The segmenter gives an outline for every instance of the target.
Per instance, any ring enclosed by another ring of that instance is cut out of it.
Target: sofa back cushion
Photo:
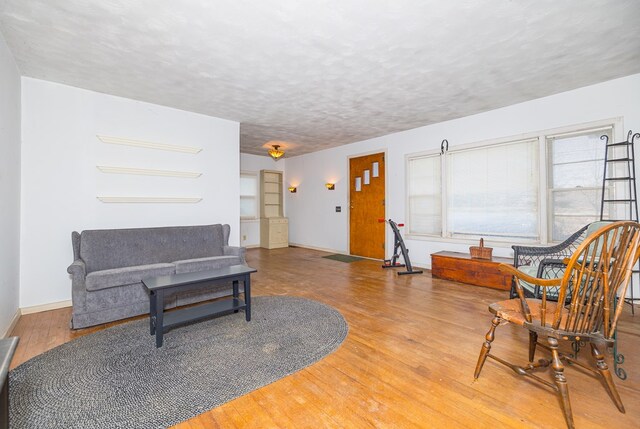
[[[158,263],[169,263],[178,260],[200,258],[223,255],[224,237],[223,224],[210,225],[148,228],[96,230],[85,230],[80,235],[80,256],[86,265],[87,273],[109,269]]]

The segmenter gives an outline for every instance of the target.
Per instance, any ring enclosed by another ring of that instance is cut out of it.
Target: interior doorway
[[[349,159],[350,195],[350,254],[360,256],[378,259],[385,259],[385,224],[378,221],[385,218],[385,153],[379,153]]]

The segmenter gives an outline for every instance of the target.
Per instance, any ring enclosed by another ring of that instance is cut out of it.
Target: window
[[[441,211],[441,185],[440,180],[441,176],[440,167],[440,155],[431,155],[427,156],[409,159],[408,201],[410,218],[408,225],[410,226],[409,233],[419,234],[440,235],[442,230]]]
[[[510,141],[503,139],[494,143],[467,145],[452,149],[441,155],[438,151],[407,156],[407,234],[413,236],[452,238],[476,240],[481,237],[509,243],[537,243],[560,242],[585,225],[600,218],[605,148],[602,134],[613,141],[614,127],[622,126],[618,120],[594,122],[589,128],[578,127],[534,133]],[[628,182],[608,181],[605,198],[629,198]],[[604,219],[625,219],[623,208],[605,204]],[[608,154],[614,158],[624,158],[623,145]],[[620,171],[614,173],[617,177],[630,175]]]
[[[258,178],[256,173],[248,172],[241,172],[240,177],[240,215],[241,219],[256,219],[258,216]]]
[[[604,164],[604,143],[600,138],[603,134],[612,139],[612,127],[581,132],[546,137],[549,162],[548,174],[550,229],[550,241],[562,241],[583,226],[600,218]],[[611,189],[606,189],[607,195]],[[604,218],[609,218],[608,213]]]
[[[447,237],[470,237],[519,238],[533,240],[539,239],[538,224],[538,139],[532,139],[504,144],[479,147],[466,150],[453,151],[446,154],[448,175],[447,216]]]

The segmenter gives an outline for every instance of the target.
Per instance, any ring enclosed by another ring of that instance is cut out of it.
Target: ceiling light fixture
[[[277,161],[279,159],[284,155],[284,151],[279,149],[281,145],[272,145],[272,149],[268,150],[269,155],[275,160]]]

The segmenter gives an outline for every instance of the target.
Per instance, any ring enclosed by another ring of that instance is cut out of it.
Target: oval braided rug
[[[157,350],[154,337],[149,334],[149,323],[147,319],[131,322],[88,335],[55,348],[24,363],[10,372],[10,428],[161,428],[174,425],[297,371],[319,360],[338,348],[348,333],[347,323],[338,311],[322,303],[302,298],[273,296],[252,298],[252,322],[246,322],[243,311],[169,330],[164,337],[164,345]]]

